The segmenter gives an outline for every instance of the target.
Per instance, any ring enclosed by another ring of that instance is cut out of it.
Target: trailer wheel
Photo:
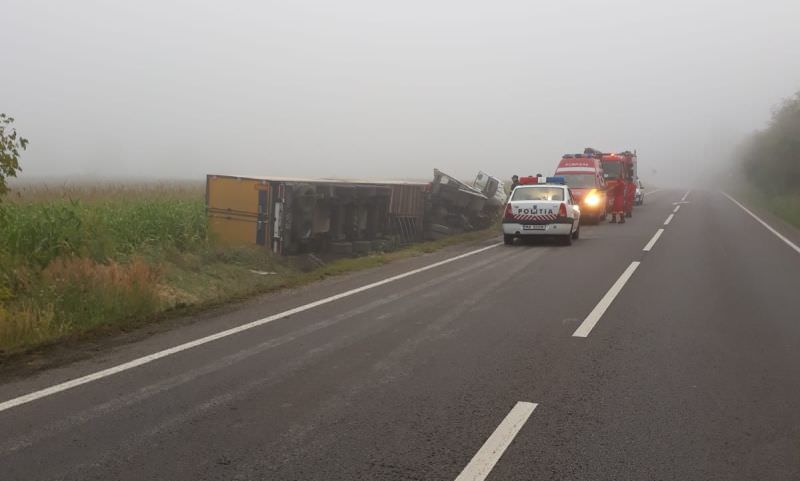
[[[514,240],[514,236],[512,235],[504,234],[503,238],[505,246],[506,245],[513,245]]]

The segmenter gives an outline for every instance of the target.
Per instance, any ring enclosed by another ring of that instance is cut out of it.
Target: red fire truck
[[[637,156],[635,152],[626,151],[621,153],[603,153],[601,159],[608,194],[609,208],[612,214],[611,223],[617,222],[624,223],[626,217],[631,217],[633,208],[636,185]]]
[[[601,165],[601,153],[587,148],[582,154],[564,154],[555,172],[555,176],[564,178],[580,207],[582,221],[590,223],[597,223],[601,220],[605,220],[607,211],[606,186]]]

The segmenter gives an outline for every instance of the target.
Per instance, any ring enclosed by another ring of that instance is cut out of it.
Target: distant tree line
[[[752,134],[743,144],[739,153],[745,174],[753,186],[769,196],[775,196],[791,194],[800,194],[800,91],[792,97],[786,99],[774,113],[770,122],[766,128]]]

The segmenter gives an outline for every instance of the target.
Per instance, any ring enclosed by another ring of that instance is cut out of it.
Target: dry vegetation
[[[156,199],[165,200],[203,200],[205,193],[205,183],[195,181],[134,182],[109,182],[80,183],[76,182],[46,182],[30,183],[16,182],[11,188],[4,202],[19,203],[48,202],[62,200],[79,200],[86,203],[114,201],[152,200]]]

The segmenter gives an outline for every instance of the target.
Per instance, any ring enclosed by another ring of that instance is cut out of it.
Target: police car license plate
[[[546,225],[523,225],[523,230],[544,230],[546,229]]]

